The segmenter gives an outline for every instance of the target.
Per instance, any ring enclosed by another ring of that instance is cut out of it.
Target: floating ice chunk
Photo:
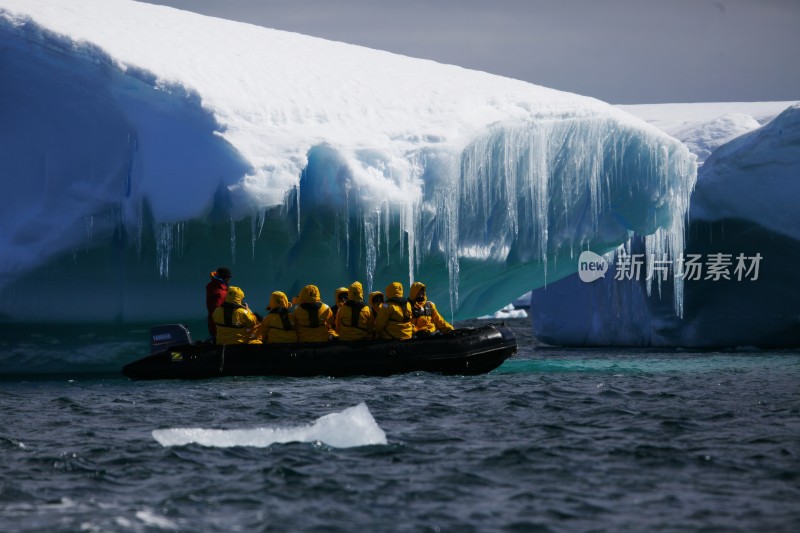
[[[386,434],[377,424],[364,402],[338,413],[333,413],[320,417],[312,425],[293,427],[265,427],[249,429],[231,429],[175,428],[155,430],[151,434],[163,446],[180,446],[194,443],[210,447],[231,447],[238,446],[267,447],[275,443],[302,442],[322,442],[333,447],[342,448],[381,444],[387,444]]]
[[[154,527],[160,529],[175,530],[179,529],[175,523],[164,517],[160,516],[149,510],[145,510],[136,512],[136,517],[144,523],[145,525]]]
[[[482,320],[499,319],[522,318],[527,318],[528,314],[524,309],[515,309],[514,304],[510,304],[490,315],[485,315],[478,318]]]

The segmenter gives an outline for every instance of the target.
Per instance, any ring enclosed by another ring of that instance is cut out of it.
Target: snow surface
[[[7,193],[0,237],[0,312],[9,320],[76,320],[74,311],[58,302],[82,302],[79,320],[154,320],[198,315],[197,292],[208,271],[222,264],[233,264],[237,282],[264,303],[277,287],[290,293],[313,281],[326,293],[352,279],[363,279],[370,290],[395,280],[424,279],[441,309],[455,318],[477,316],[498,309],[523,292],[574,272],[573,255],[585,247],[609,251],[636,234],[655,235],[649,242],[675,256],[683,247],[683,225],[696,175],[695,159],[681,143],[633,116],[597,100],[461,68],[126,0],[0,0],[0,115],[0,156]]]
[[[759,128],[774,118],[795,102],[728,102],[724,103],[689,103],[630,105],[621,105],[615,106],[644,120],[683,142],[698,158],[698,164],[703,164],[711,153],[718,147],[743,134]]]
[[[735,139],[717,150],[707,161],[699,175],[697,189],[693,197],[692,218],[706,220],[718,220],[728,218],[736,218],[750,220],[776,233],[786,235],[800,242],[800,209],[797,204],[800,197],[800,103],[787,109],[764,127]]]

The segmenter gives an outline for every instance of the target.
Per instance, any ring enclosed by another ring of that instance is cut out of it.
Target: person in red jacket
[[[227,293],[230,280],[232,276],[230,270],[226,267],[220,267],[215,271],[210,273],[211,280],[206,286],[206,305],[208,313],[207,319],[208,329],[210,336],[214,341],[217,332],[216,325],[212,318],[212,315],[215,309],[224,303]]]

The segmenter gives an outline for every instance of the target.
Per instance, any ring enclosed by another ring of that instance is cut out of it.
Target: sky
[[[212,16],[311,35],[489,72],[618,104],[692,102],[800,100],[800,0],[274,0],[146,0],[151,3],[171,6]]]

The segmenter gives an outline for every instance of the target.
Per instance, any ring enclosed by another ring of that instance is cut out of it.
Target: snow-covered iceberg
[[[698,172],[698,181],[692,200],[685,258],[695,257],[697,266],[684,282],[683,317],[677,317],[673,311],[671,298],[674,288],[668,278],[658,289],[652,279],[649,296],[644,274],[638,279],[615,279],[619,269],[612,265],[610,275],[591,283],[583,283],[575,275],[532,292],[531,313],[535,334],[544,342],[563,345],[608,345],[726,347],[741,346],[783,347],[800,345],[800,220],[797,203],[800,193],[800,105],[791,105],[772,121],[723,145],[715,150]],[[645,252],[634,244],[627,252],[633,254]],[[737,271],[740,255],[744,259],[743,268]],[[708,270],[715,262],[718,269]]]
[[[675,255],[683,248],[684,219],[696,175],[695,159],[681,143],[639,119],[596,100],[462,68],[126,0],[0,0],[0,171],[5,193],[0,240],[0,315],[7,320],[154,321],[202,316],[201,288],[210,270],[227,263],[253,306],[260,308],[274,289],[293,293],[313,281],[326,293],[357,278],[378,290],[392,280],[424,279],[442,311],[456,318],[477,316],[499,309],[523,292],[575,272],[574,254],[588,247],[602,252],[616,248],[633,234],[660,236],[649,241]]]
[[[618,108],[634,115],[659,128],[684,143],[698,159],[698,164],[702,165],[717,148],[739,136],[759,128],[773,119],[788,107],[792,102],[711,102],[703,103],[619,105]]]

